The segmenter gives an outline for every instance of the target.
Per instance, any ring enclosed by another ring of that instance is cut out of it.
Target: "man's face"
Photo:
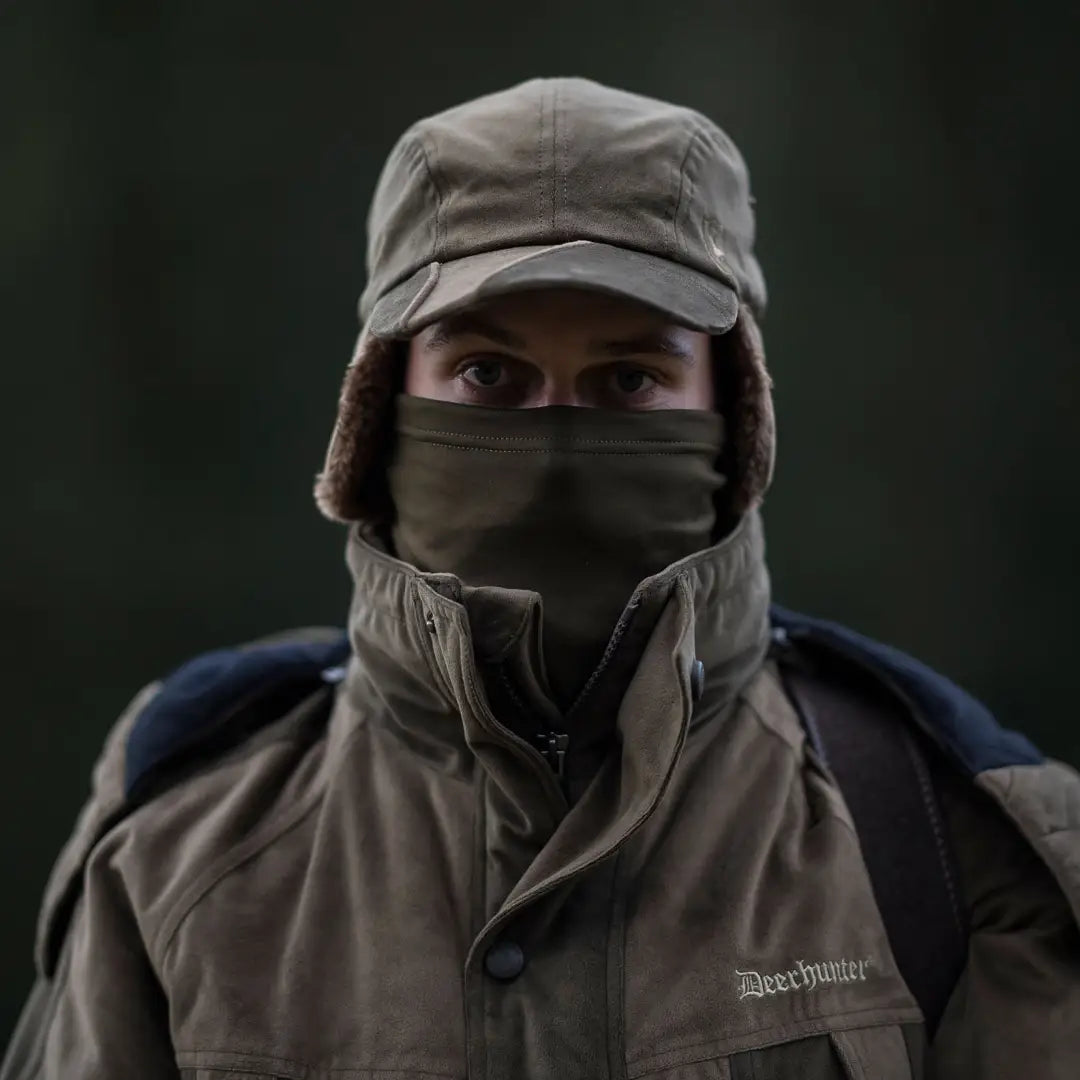
[[[629,410],[678,409],[711,410],[714,406],[710,335],[671,323],[663,314],[632,301],[577,289],[552,289],[519,293],[492,299],[427,327],[410,340],[405,385],[407,394],[444,401],[507,408],[565,405]]]

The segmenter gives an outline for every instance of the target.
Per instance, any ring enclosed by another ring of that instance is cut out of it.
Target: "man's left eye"
[[[620,392],[626,394],[636,394],[652,388],[656,381],[648,372],[640,368],[628,367],[619,367],[615,373],[615,382]]]

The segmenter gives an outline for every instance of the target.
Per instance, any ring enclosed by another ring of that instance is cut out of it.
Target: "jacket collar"
[[[768,642],[769,584],[760,516],[753,510],[720,543],[673,564],[639,584],[624,611],[605,658],[586,691],[566,717],[562,717],[543,693],[538,644],[543,602],[536,593],[492,587],[471,587],[449,574],[424,573],[386,553],[379,541],[356,525],[350,530],[346,558],[355,583],[348,630],[356,658],[347,689],[355,700],[369,700],[372,689],[411,736],[459,747],[469,740],[460,720],[472,694],[481,693],[503,724],[531,743],[539,726],[565,730],[581,772],[590,775],[618,732],[625,742],[635,722],[620,707],[630,685],[643,666],[656,669],[658,679],[669,662],[656,654],[656,632],[664,611],[674,604],[691,659],[702,662],[704,678],[688,719],[695,725],[724,712],[763,658]],[[692,670],[684,674],[695,687]]]

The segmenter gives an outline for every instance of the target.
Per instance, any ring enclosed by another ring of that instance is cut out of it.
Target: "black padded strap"
[[[927,747],[923,747],[902,701],[860,673],[820,661],[808,663],[802,648],[803,661],[781,658],[781,670],[787,690],[799,712],[810,741],[835,777],[852,815],[875,895],[899,970],[923,1012],[931,1038],[966,961],[967,933],[952,852],[935,789]]]

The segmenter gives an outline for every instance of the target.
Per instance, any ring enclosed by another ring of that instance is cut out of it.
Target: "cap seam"
[[[553,237],[558,235],[557,201],[558,181],[558,103],[559,85],[556,81],[552,87],[551,122],[551,226]]]
[[[568,188],[569,155],[570,141],[570,126],[564,111],[562,131],[562,208],[565,216],[569,209]]]
[[[433,149],[431,149],[423,131],[417,129],[416,134],[417,144],[428,180],[435,197],[435,226],[432,247],[429,257],[429,261],[434,261],[439,250],[441,235],[445,235],[444,206],[445,199],[442,188],[435,178],[436,171],[431,161],[436,157]]]
[[[420,129],[414,126],[403,134],[394,152],[412,164],[419,158],[419,163],[435,196],[435,226],[431,252],[416,268],[404,274],[396,281],[383,287],[371,295],[369,305],[372,311],[383,296],[398,284],[413,274],[417,269],[433,260],[435,247],[438,241],[440,196],[438,187],[435,182],[423,143]],[[362,323],[367,321],[364,312],[365,301],[377,280],[376,266],[378,261],[373,258],[370,243],[375,238],[371,234],[371,211],[369,207],[368,229],[369,233],[369,245],[367,253],[367,279],[356,305],[358,315]]]
[[[544,105],[545,97],[544,85],[542,81],[539,85],[538,104],[539,111],[538,115],[539,127],[536,156],[537,176],[540,188],[540,201],[541,207],[543,202],[543,189],[545,185],[544,149],[545,143],[545,109]]]
[[[408,322],[435,288],[440,276],[441,264],[434,260],[427,266],[428,273],[423,284],[406,308],[396,321],[399,327],[403,328],[408,326]]]
[[[674,242],[677,250],[686,255],[686,246],[680,232],[679,221],[688,179],[687,170],[689,159],[695,145],[705,134],[704,128],[695,124],[681,161],[679,169],[679,187],[672,222]]]

